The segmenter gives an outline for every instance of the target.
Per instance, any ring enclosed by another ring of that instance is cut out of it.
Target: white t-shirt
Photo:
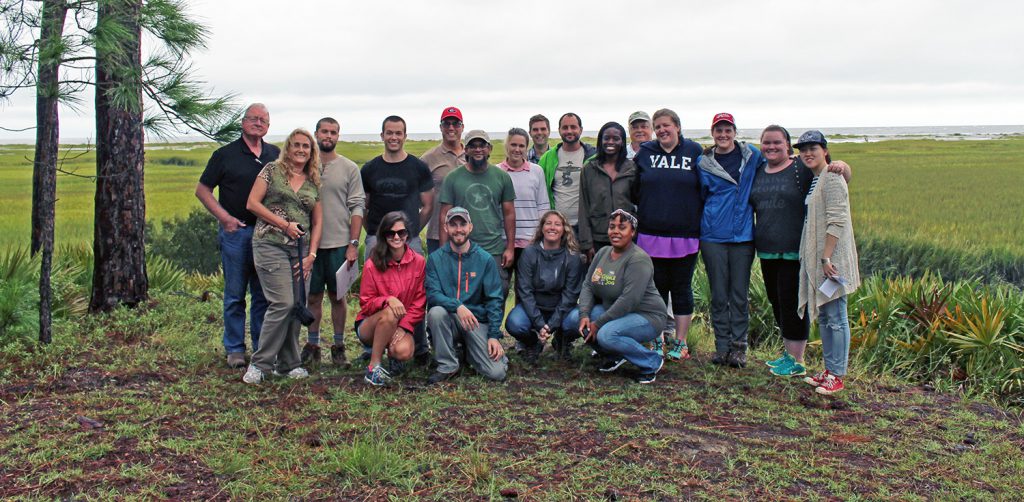
[[[558,164],[552,184],[555,208],[564,214],[571,225],[577,225],[580,194],[580,184],[581,172],[585,158],[585,151],[582,147],[574,152],[567,152],[563,149],[558,149]]]

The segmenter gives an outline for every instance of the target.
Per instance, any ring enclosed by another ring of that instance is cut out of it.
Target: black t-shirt
[[[813,172],[802,164],[799,160],[795,160],[788,168],[770,175],[761,167],[755,176],[749,200],[755,211],[755,247],[758,252],[767,253],[798,253],[805,216],[805,206],[804,201],[814,177]]]
[[[366,163],[360,171],[367,200],[367,209],[364,221],[368,235],[375,234],[384,215],[392,211],[403,211],[410,222],[410,237],[419,235],[419,227],[420,193],[432,190],[434,185],[430,171],[427,165],[414,155],[409,154],[403,161],[396,163],[389,163],[379,156]]]
[[[737,146],[728,153],[724,154],[715,153],[714,158],[730,175],[734,180],[738,182],[740,177],[740,169],[742,162],[742,153],[741,148]]]
[[[218,201],[229,214],[250,226],[256,223],[256,216],[246,209],[247,200],[256,177],[262,170],[265,164],[275,160],[280,156],[280,149],[275,145],[263,142],[260,157],[256,156],[240,137],[239,139],[221,147],[213,153],[199,181],[211,190],[218,187]]]

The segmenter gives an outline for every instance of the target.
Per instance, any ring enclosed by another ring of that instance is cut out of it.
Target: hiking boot
[[[322,352],[320,346],[308,343],[306,343],[302,349],[300,355],[301,364],[305,366],[317,365],[321,362]]]
[[[246,365],[245,355],[244,352],[233,352],[227,354],[226,359],[226,363],[229,368],[236,369],[245,367]]]
[[[522,356],[524,362],[531,366],[537,366],[539,362],[539,358],[543,350],[543,344],[538,343],[531,346],[526,346],[523,351]]]
[[[829,375],[828,370],[824,370],[812,376],[804,377],[804,382],[815,387],[822,385]]]
[[[711,361],[713,364],[720,365],[726,365],[729,354],[728,352],[717,352],[717,350]]]
[[[802,376],[806,374],[806,368],[801,364],[795,361],[795,359],[789,358],[781,364],[770,369],[770,371],[773,375],[785,377]]]
[[[346,368],[350,367],[350,364],[346,356],[345,347],[342,345],[335,345],[330,348],[331,361],[333,365],[341,367]]]
[[[741,350],[734,350],[729,352],[726,361],[729,366],[735,368],[745,368],[746,364],[746,352]]]
[[[379,386],[385,386],[389,384],[391,380],[391,377],[388,371],[378,364],[372,368],[368,368],[363,380],[370,385]]]
[[[844,389],[844,385],[841,377],[829,373],[815,390],[817,393],[825,395],[830,395],[838,392]]]
[[[671,360],[685,360],[691,358],[687,344],[682,340],[676,339],[672,341],[672,347],[666,356]]]
[[[416,366],[428,367],[432,364],[433,360],[431,356],[430,352],[423,352],[415,355],[413,361]]]
[[[242,378],[243,382],[250,384],[258,384],[262,382],[264,378],[264,374],[262,370],[253,365],[249,365],[247,370]]]
[[[446,373],[439,371],[437,371],[430,375],[427,380],[427,385],[432,385],[447,381],[453,378],[458,374],[458,370],[450,373]]]
[[[789,360],[793,359],[791,355],[787,352],[783,351],[782,355],[774,360],[766,361],[765,363],[768,367],[773,368],[780,366]]]
[[[625,358],[619,358],[617,359],[609,359],[604,362],[599,368],[599,372],[609,373],[613,372],[617,370],[623,365],[627,362]]]
[[[664,364],[664,359],[662,359],[657,369],[652,372],[644,373],[640,374],[635,377],[635,381],[640,384],[648,384],[652,383],[656,380],[656,376],[659,371],[663,368]]]

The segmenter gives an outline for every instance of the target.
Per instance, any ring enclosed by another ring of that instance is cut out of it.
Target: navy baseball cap
[[[818,144],[827,149],[827,140],[821,132],[817,130],[810,130],[802,133],[796,144],[793,145],[794,148],[799,149],[805,145]]]

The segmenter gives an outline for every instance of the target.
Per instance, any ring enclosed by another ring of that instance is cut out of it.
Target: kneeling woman
[[[315,140],[310,132],[297,128],[288,137],[279,159],[266,165],[254,181],[246,206],[258,219],[254,232],[252,248],[256,270],[268,303],[259,345],[243,378],[244,383],[259,384],[267,372],[274,371],[284,374],[291,378],[305,378],[309,373],[301,367],[298,338],[301,322],[291,313],[299,295],[297,275],[309,276],[316,254],[310,251],[300,263],[297,243],[307,250],[316,250],[320,242],[322,214],[319,199],[319,158]],[[305,229],[310,230],[311,238],[304,242]]]
[[[637,228],[637,218],[620,208],[610,214],[608,234],[611,245],[598,251],[583,282],[580,298],[580,318],[579,329],[587,341],[595,340],[608,359],[599,370],[612,373],[628,360],[642,371],[636,380],[640,383],[652,383],[663,364],[662,354],[643,345],[658,337],[666,322],[666,306],[655,286],[653,278],[654,270],[651,258],[632,242]]]
[[[854,237],[847,184],[841,175],[825,170],[830,160],[825,137],[818,131],[813,130],[803,133],[795,146],[799,151],[800,158],[815,176],[806,200],[807,208],[800,248],[799,300],[798,309],[804,318],[817,317],[823,352],[825,370],[815,376],[805,378],[806,382],[816,387],[819,394],[832,394],[845,388],[841,377],[846,375],[850,341],[850,327],[847,312],[847,296],[855,291],[860,283],[857,252]],[[827,279],[839,284],[829,296],[820,288]]]
[[[541,217],[531,244],[525,248],[517,264],[516,283],[516,295],[518,303],[509,314],[505,324],[507,332],[524,344],[526,362],[535,363],[543,348],[543,343],[549,336],[554,336],[553,345],[561,357],[567,357],[572,342],[578,335],[579,314],[576,307],[580,291],[582,276],[585,272],[573,233],[565,218],[559,211],[550,210]]]
[[[390,360],[402,362],[409,360],[414,354],[413,330],[424,320],[426,299],[425,292],[425,259],[408,246],[409,232],[409,223],[402,211],[393,211],[384,216],[377,230],[375,243],[365,264],[360,287],[360,309],[355,322],[356,335],[364,345],[372,347],[369,365],[364,379],[367,383],[378,386],[385,385],[390,379],[390,374],[380,365],[386,348]]]

